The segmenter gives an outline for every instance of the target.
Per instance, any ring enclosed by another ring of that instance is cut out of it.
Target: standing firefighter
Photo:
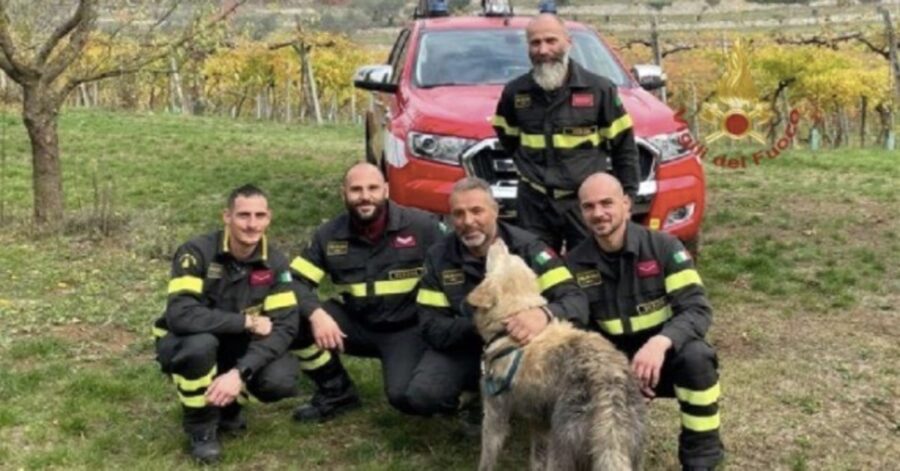
[[[686,470],[712,469],[722,460],[724,453],[719,434],[720,415],[718,410],[719,388],[716,351],[703,339],[711,323],[712,314],[702,283],[689,254],[678,240],[669,234],[653,231],[629,221],[630,203],[618,181],[610,175],[599,173],[587,178],[578,193],[583,217],[594,236],[577,246],[566,257],[578,285],[586,292],[590,305],[590,327],[600,332],[628,356],[645,397],[677,397],[681,411],[681,433],[679,439],[679,459]]]
[[[264,234],[272,219],[266,195],[254,185],[245,185],[230,193],[223,215],[225,228],[189,241],[178,249],[174,257],[165,313],[156,323],[153,330],[156,340],[157,360],[164,372],[171,375],[177,388],[177,395],[183,407],[183,428],[190,438],[190,456],[204,463],[217,462],[222,452],[217,431],[241,431],[247,426],[240,409],[252,396],[265,403],[296,395],[297,360],[286,352],[298,329],[297,302],[288,268],[288,258],[268,244]]]
[[[513,157],[521,177],[518,189],[517,210],[520,225],[538,236],[558,252],[565,243],[569,250],[590,234],[579,217],[576,192],[583,179],[594,172],[610,170],[608,159],[612,164],[612,171],[623,183],[626,193],[633,197],[638,189],[639,170],[631,119],[623,107],[614,84],[606,78],[593,74],[569,58],[571,39],[562,21],[552,14],[540,14],[526,28],[529,55],[534,69],[508,83],[502,93],[493,122],[495,131],[505,151]]]
[[[402,412],[411,412],[405,393],[411,374],[425,348],[417,326],[415,295],[426,251],[441,235],[438,221],[429,213],[400,206],[388,201],[388,187],[379,169],[367,162],[351,166],[343,177],[342,194],[347,211],[319,227],[307,249],[291,263],[291,267],[298,282],[301,320],[301,331],[292,348],[300,358],[301,369],[320,385],[310,404],[298,408],[293,417],[300,421],[322,421],[358,405],[359,400],[349,377],[339,362],[338,352],[381,359],[385,391],[390,404]],[[320,302],[316,292],[318,286],[328,276],[341,296],[337,299]]]

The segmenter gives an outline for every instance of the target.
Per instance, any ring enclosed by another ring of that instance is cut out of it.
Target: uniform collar
[[[638,255],[640,250],[641,234],[645,229],[641,226],[629,220],[626,224],[625,245],[624,243],[623,252],[629,253],[634,255]]]
[[[246,263],[259,262],[266,263],[268,258],[268,243],[267,238],[264,234],[259,243],[249,259],[241,261]],[[233,257],[230,252],[229,243],[230,237],[230,233],[227,227],[226,228],[218,232],[218,236],[217,253],[221,255],[226,254]]]

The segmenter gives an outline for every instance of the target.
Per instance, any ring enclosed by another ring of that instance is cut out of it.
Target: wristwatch
[[[237,367],[240,377],[245,384],[249,382],[251,378],[253,373],[252,369],[248,366]]]

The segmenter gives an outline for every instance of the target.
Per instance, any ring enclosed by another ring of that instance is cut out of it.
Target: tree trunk
[[[63,219],[63,189],[57,125],[59,103],[53,103],[53,93],[38,85],[28,85],[23,87],[24,99],[23,110],[24,124],[27,130],[32,147],[34,200],[34,220],[38,225],[52,226],[61,224]]]

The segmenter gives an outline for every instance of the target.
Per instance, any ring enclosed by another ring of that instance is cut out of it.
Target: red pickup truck
[[[415,19],[401,31],[390,53],[387,64],[364,66],[354,76],[355,86],[375,93],[374,107],[366,116],[366,159],[382,167],[388,179],[391,198],[401,204],[444,214],[448,213],[448,196],[453,183],[468,174],[490,181],[504,217],[513,217],[518,174],[511,157],[503,152],[490,123],[504,84],[531,69],[524,30],[531,17],[487,14],[479,16],[449,16]],[[657,66],[636,66],[630,74],[617,56],[594,30],[578,22],[565,22],[573,38],[572,58],[590,71],[605,76],[618,85],[623,104],[631,116],[639,152],[641,184],[633,209],[633,219],[653,229],[662,229],[679,237],[695,253],[705,205],[705,177],[699,156],[685,144],[692,142],[686,124],[649,91],[664,85],[664,74]]]

